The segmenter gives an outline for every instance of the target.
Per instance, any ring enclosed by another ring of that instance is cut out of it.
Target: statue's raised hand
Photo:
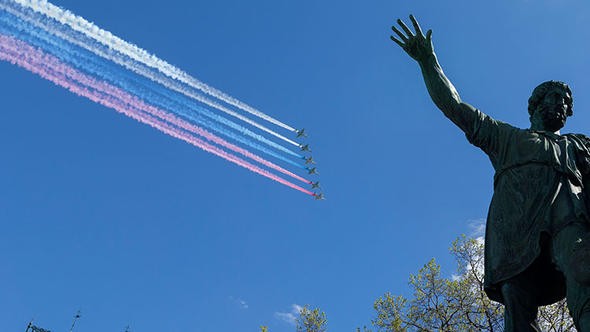
[[[415,34],[411,31],[401,19],[396,20],[398,24],[405,33],[402,33],[396,26],[392,26],[392,30],[399,36],[399,39],[393,36],[389,37],[401,47],[414,59],[419,62],[425,61],[429,58],[434,55],[433,47],[431,38],[432,30],[428,30],[425,37],[418,23],[414,17],[410,14],[410,18],[415,30]]]

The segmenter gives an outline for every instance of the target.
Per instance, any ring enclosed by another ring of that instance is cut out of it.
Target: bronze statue
[[[568,307],[578,331],[590,331],[590,204],[590,137],[578,134],[559,134],[568,117],[573,114],[573,95],[566,83],[555,81],[544,82],[535,88],[529,100],[530,129],[520,129],[492,118],[461,100],[455,88],[444,74],[433,49],[431,29],[424,35],[416,19],[410,15],[415,34],[400,19],[396,20],[400,28],[391,27],[397,37],[390,36],[405,52],[418,62],[429,94],[438,108],[465,133],[468,140],[487,154],[495,170],[494,193],[488,212],[485,240],[485,290],[490,299],[503,303],[505,307],[505,332],[538,331],[536,320],[538,307],[556,302],[567,296]]]

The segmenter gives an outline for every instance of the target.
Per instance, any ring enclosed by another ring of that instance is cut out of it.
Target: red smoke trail
[[[43,62],[38,62],[38,58],[32,57],[26,61],[40,64],[58,73],[63,73],[68,77],[84,85],[113,96],[118,99],[133,107],[158,117],[186,130],[197,134],[215,143],[245,156],[270,168],[278,171],[305,183],[310,184],[310,181],[299,176],[238,146],[234,145],[203,129],[187,122],[177,117],[158,108],[145,103],[138,98],[120,89],[109,84],[82,73],[62,62],[54,56],[47,54],[43,54]],[[18,53],[31,54],[38,51],[33,47],[22,41],[18,41],[19,45],[11,45],[7,44],[5,48],[10,49]]]
[[[11,62],[79,95],[110,108],[151,126],[171,136],[185,141],[193,145],[266,177],[307,194],[313,196],[313,193],[256,166],[238,157],[228,153],[158,119],[150,115],[142,113],[137,105],[146,106],[145,110],[163,118],[180,127],[184,127],[195,130],[199,130],[212,136],[210,140],[214,141],[215,136],[197,127],[193,126],[162,111],[143,103],[136,98],[112,86],[89,77],[62,63],[57,59],[34,48],[26,43],[4,35],[0,35],[0,59]],[[106,95],[104,93],[118,93],[121,97]],[[72,79],[81,83],[72,82]],[[87,87],[97,89],[95,91]],[[303,179],[308,184],[308,180]]]

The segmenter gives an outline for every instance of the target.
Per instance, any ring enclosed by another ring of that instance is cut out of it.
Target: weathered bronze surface
[[[505,331],[537,331],[536,319],[538,306],[554,303],[567,295],[569,309],[578,331],[590,331],[590,220],[588,211],[590,180],[590,138],[580,134],[560,134],[568,116],[573,115],[573,102],[571,90],[565,83],[556,81],[544,82],[535,88],[529,100],[530,128],[522,129],[494,119],[461,100],[457,91],[443,72],[433,49],[431,29],[424,35],[416,19],[410,16],[415,33],[402,20],[397,20],[399,27],[393,26],[391,39],[419,64],[428,92],[438,108],[465,133],[468,140],[487,154],[495,170],[494,191],[487,218],[485,245],[485,290],[490,298],[505,305]]]

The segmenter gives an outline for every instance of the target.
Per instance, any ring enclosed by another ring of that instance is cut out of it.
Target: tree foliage
[[[482,241],[461,236],[453,242],[450,250],[457,261],[457,270],[455,275],[450,278],[441,277],[440,267],[433,258],[421,268],[417,273],[410,276],[409,281],[413,294],[412,298],[407,298],[386,293],[374,302],[376,317],[372,322],[379,332],[430,331],[460,332],[467,331],[503,331],[503,306],[488,299],[483,289],[483,262],[484,246]],[[540,308],[538,318],[539,324],[545,331],[556,332],[574,331],[573,324],[568,314],[565,300],[550,306]]]
[[[326,314],[318,308],[310,309],[308,305],[306,305],[300,310],[299,315],[296,322],[296,332],[327,332],[327,321]]]

